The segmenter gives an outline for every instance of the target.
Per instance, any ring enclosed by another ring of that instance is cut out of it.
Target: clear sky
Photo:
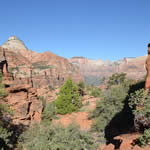
[[[11,35],[15,35],[25,42],[25,45],[30,49],[34,50],[38,52],[43,52],[48,50],[56,54],[64,57],[69,58],[73,56],[84,56],[91,59],[116,60],[120,59],[124,57],[133,57],[145,55],[147,52],[147,43],[150,42],[150,0],[0,0],[0,45],[8,39]]]

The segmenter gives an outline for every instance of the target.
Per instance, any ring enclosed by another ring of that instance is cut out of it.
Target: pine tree
[[[59,95],[56,100],[56,109],[57,113],[61,114],[65,114],[75,112],[73,111],[78,111],[78,110],[82,105],[80,96],[79,92],[78,87],[72,80],[73,79],[68,79],[61,88],[60,91]]]

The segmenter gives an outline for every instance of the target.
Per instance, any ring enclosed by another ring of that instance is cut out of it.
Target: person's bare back
[[[148,55],[146,61],[146,67],[147,73],[145,85],[145,89],[147,93],[149,92],[150,88],[150,42],[148,45]]]

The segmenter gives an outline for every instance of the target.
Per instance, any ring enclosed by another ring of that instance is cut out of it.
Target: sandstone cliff
[[[5,59],[7,60],[8,68],[9,72],[13,73],[15,78],[20,79],[21,79],[22,84],[28,82],[32,82],[32,86],[36,88],[44,88],[49,86],[53,87],[57,87],[61,85],[68,77],[72,77],[73,81],[78,81],[83,80],[82,74],[81,73],[79,67],[76,66],[72,64],[66,59],[62,57],[56,55],[50,52],[40,53],[35,52],[26,48],[25,44],[15,36],[13,36],[8,39],[8,41],[3,44],[0,49],[0,55],[2,60],[3,58],[3,52],[5,52]]]
[[[34,122],[40,122],[41,118],[41,114],[43,109],[42,103],[40,100],[40,96],[46,96],[47,101],[51,101],[51,97],[49,93],[52,88],[56,88],[61,86],[64,82],[64,81],[70,77],[75,81],[84,80],[81,73],[79,67],[72,64],[66,59],[62,57],[56,55],[50,52],[40,53],[35,52],[26,48],[25,44],[15,36],[11,36],[0,48],[0,70],[3,75],[3,82],[2,82],[5,86],[6,91],[8,95],[5,98],[5,102],[13,109],[15,114],[12,119],[14,124],[18,124],[29,125]]]
[[[143,78],[143,77],[146,73],[145,66],[146,56],[140,56],[142,57],[130,58],[125,58],[121,60],[112,62],[108,61],[105,62],[101,60],[92,60],[82,57],[74,57],[70,59],[69,60],[70,63],[75,64],[80,67],[82,74],[86,77],[94,77],[92,78],[99,77],[97,78],[107,77],[111,76],[113,73],[120,72],[125,72],[129,78],[135,79],[139,79]]]

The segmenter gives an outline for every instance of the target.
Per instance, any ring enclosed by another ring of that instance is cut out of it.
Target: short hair
[[[150,47],[150,43],[148,43],[148,47]]]

